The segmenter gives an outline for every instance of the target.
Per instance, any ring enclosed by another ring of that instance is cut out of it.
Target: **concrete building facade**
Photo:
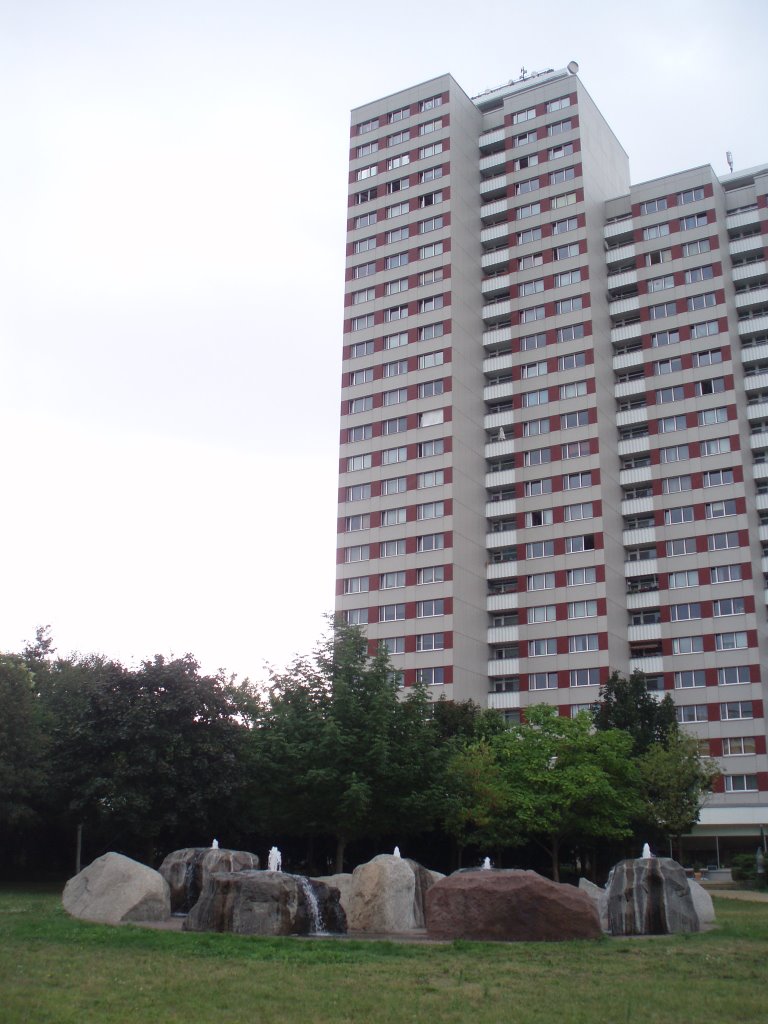
[[[768,166],[719,178],[708,165],[632,186],[626,154],[577,76],[565,70],[531,75],[472,99],[447,75],[359,108],[352,113],[340,449],[337,613],[366,629],[372,647],[385,643],[404,687],[421,681],[452,699],[472,698],[516,720],[530,703],[551,703],[565,715],[592,704],[611,671],[643,671],[653,692],[673,694],[681,723],[720,762],[723,774],[698,830],[719,839],[756,834],[768,820],[768,764],[764,708],[768,646],[765,575],[768,562]]]

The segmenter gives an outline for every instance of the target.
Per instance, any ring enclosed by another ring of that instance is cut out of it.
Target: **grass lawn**
[[[153,931],[130,926],[112,928],[71,920],[61,908],[58,892],[29,888],[0,888],[0,1024],[235,1024],[300,1024],[389,1022],[393,1024],[467,1022],[474,1024],[635,1024],[764,1023],[768,1018],[768,904],[715,900],[719,926],[711,932],[690,936],[586,942],[497,944],[460,942],[438,946],[401,945],[385,942],[315,941]]]

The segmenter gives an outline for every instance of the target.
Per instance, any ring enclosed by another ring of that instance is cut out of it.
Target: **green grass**
[[[58,893],[40,890],[0,888],[0,1024],[214,1024],[325,1024],[379,1024],[455,1024],[554,1024],[684,1024],[707,1021],[765,1024],[768,947],[768,905],[716,900],[719,928],[701,935],[597,942],[493,944],[459,942],[451,945],[425,946],[382,942],[314,941],[152,931],[135,927],[111,928],[72,920],[62,911]]]

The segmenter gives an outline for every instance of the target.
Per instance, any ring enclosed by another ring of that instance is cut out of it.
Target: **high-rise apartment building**
[[[366,628],[372,647],[385,643],[406,688],[418,680],[457,700],[471,698],[515,718],[531,703],[554,703],[564,715],[592,704],[611,670],[645,672],[650,690],[672,693],[682,725],[720,760],[723,776],[702,817],[699,836],[753,836],[768,822],[768,768],[764,706],[768,659],[765,572],[768,554],[768,165],[719,178],[707,165],[632,187],[625,153],[575,73],[544,71],[470,99],[448,75],[353,110],[350,146],[346,305],[341,413],[337,612]]]

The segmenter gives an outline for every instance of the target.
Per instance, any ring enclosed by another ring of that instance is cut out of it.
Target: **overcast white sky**
[[[265,661],[279,665],[312,648],[332,607],[347,154],[350,108],[449,71],[471,96],[530,71],[579,62],[581,78],[629,154],[635,182],[707,162],[725,174],[725,150],[732,149],[737,169],[768,162],[766,131],[768,8],[763,0],[650,0],[642,5],[554,0],[544,4],[387,1],[274,4],[237,0],[0,0],[0,466],[0,650],[18,650],[39,624],[51,623],[59,651],[101,652],[130,663],[150,655],[193,652],[205,666],[261,679]]]

